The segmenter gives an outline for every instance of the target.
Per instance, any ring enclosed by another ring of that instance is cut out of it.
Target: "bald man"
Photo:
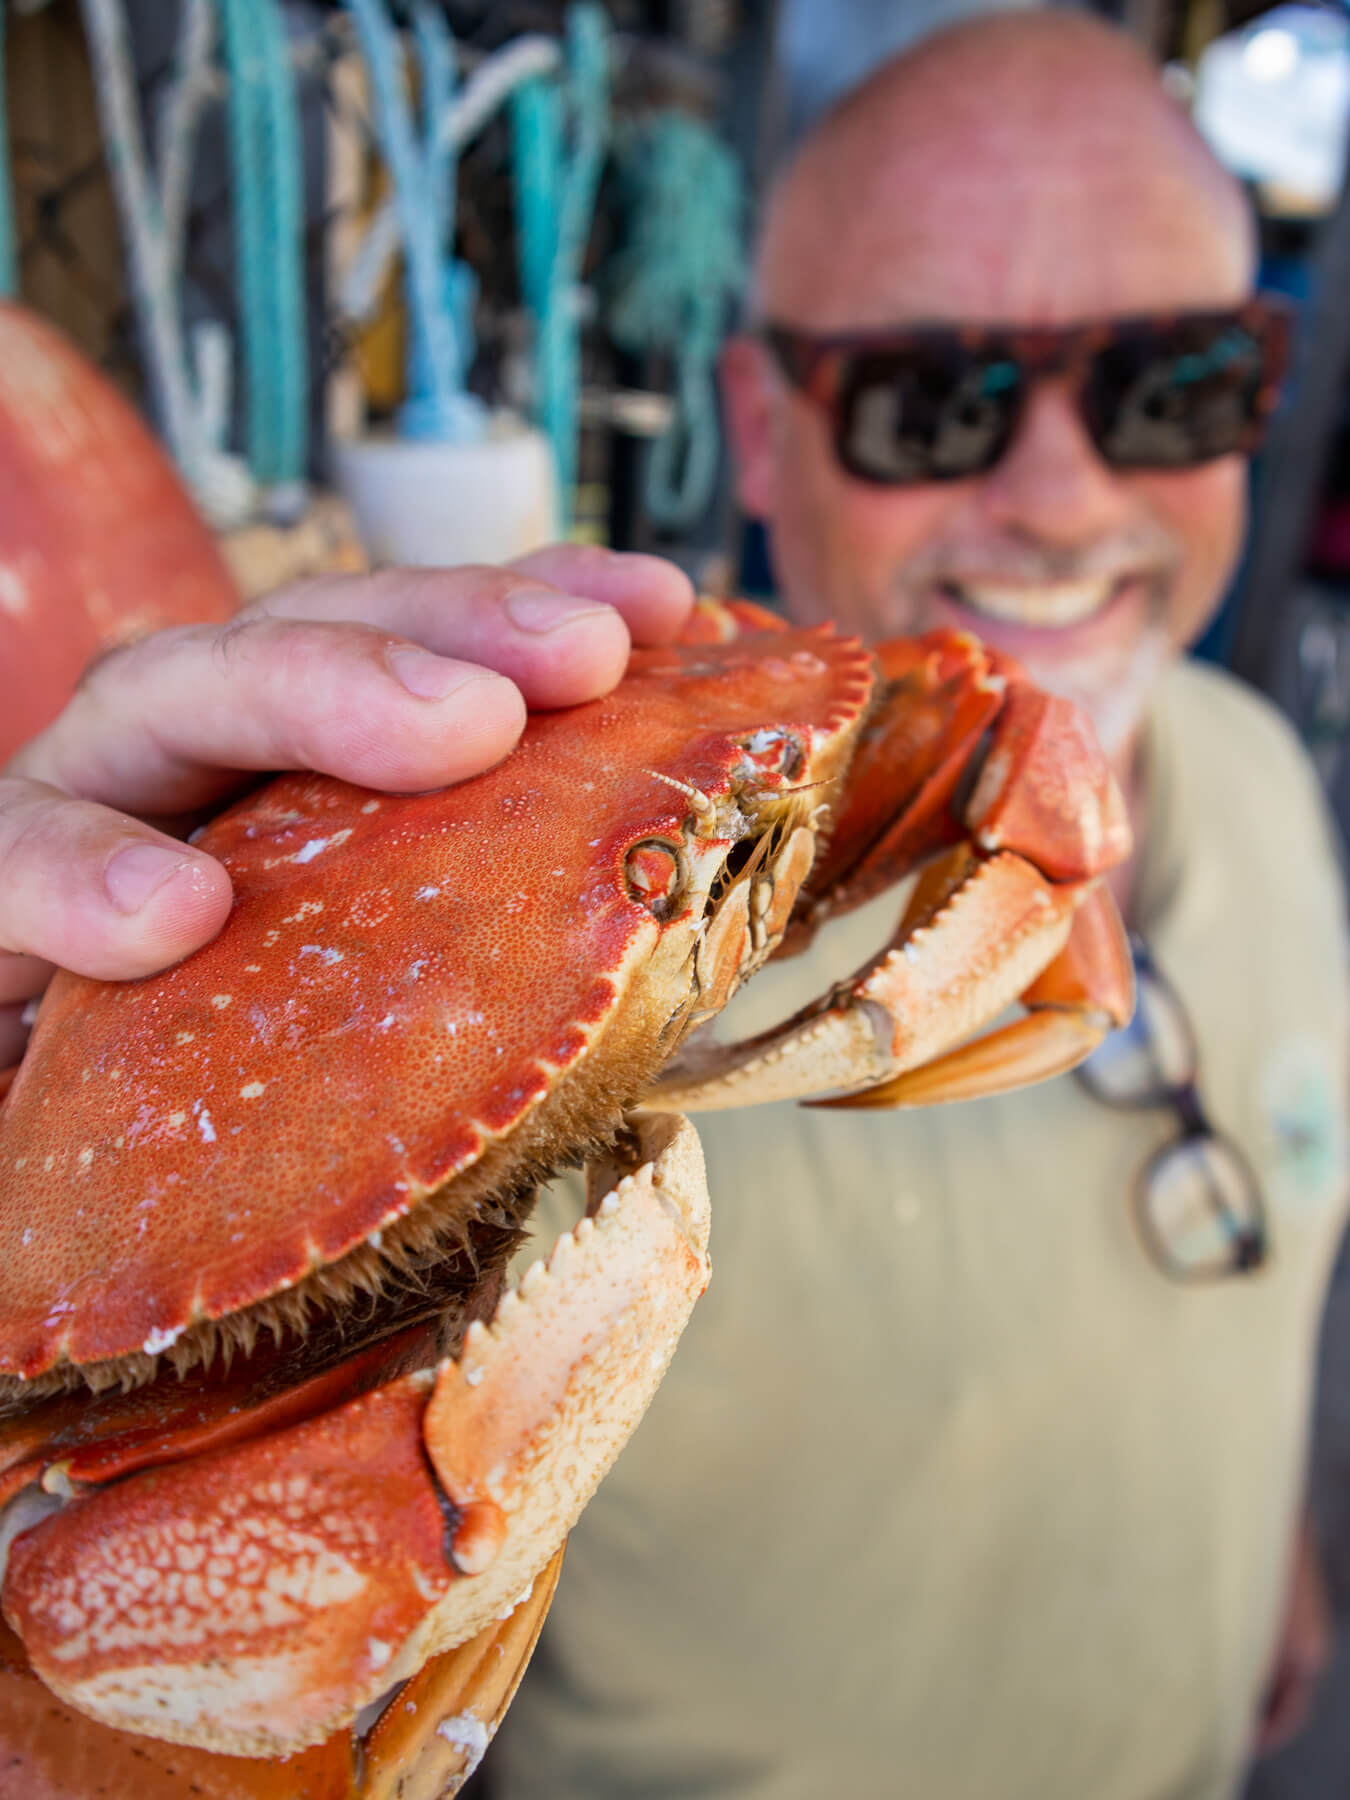
[[[714,1203],[714,1279],[650,1414],[576,1530],[541,1649],[493,1754],[494,1800],[755,1796],[757,1800],[1218,1800],[1232,1793],[1252,1744],[1295,1719],[1319,1652],[1311,1563],[1297,1559],[1314,1327],[1344,1207],[1347,1004],[1340,888],[1315,782],[1285,724],[1227,678],[1178,661],[1216,608],[1243,537],[1246,466],[1278,358],[1278,326],[1251,301],[1254,235],[1242,198],[1128,44],[1089,20],[1033,12],[955,28],[888,64],[826,119],[773,190],[757,261],[758,330],[729,348],[724,380],[744,508],[767,522],[785,609],[799,621],[831,618],[871,639],[945,624],[974,629],[1090,708],[1131,798],[1141,848],[1119,891],[1141,943],[1142,1038],[1101,1065],[1093,1091],[1071,1078],[997,1100],[915,1114],[828,1113],[781,1106],[701,1121]],[[748,989],[731,1029],[768,1024],[879,946],[895,917],[884,898]]]

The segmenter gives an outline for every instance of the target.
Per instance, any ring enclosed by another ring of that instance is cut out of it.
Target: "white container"
[[[508,415],[497,414],[485,439],[469,445],[402,439],[390,434],[335,441],[332,446],[334,483],[354,512],[357,526],[373,563],[432,566],[502,562],[558,540],[560,531],[557,483],[551,448],[545,436]]]

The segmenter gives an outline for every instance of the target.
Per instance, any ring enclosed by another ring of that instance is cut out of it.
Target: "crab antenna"
[[[688,797],[695,813],[700,819],[709,820],[715,818],[716,810],[713,803],[707,795],[697,788],[679,779],[648,768],[645,772],[654,779],[680,791]]]

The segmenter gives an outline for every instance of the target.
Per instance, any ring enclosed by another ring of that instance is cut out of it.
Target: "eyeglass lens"
[[[863,479],[894,484],[962,478],[991,469],[1009,445],[1026,392],[1029,373],[1010,347],[971,348],[954,335],[894,350],[857,353],[848,366],[841,391],[839,451],[848,470]],[[1124,329],[1090,357],[1082,391],[1083,417],[1103,458],[1118,467],[1186,467],[1230,452],[1243,445],[1256,420],[1266,358],[1260,338],[1231,318],[1225,321],[1192,320]]]
[[[920,347],[903,355],[861,356],[843,393],[843,447],[847,467],[864,478],[899,483],[961,477],[993,467],[1012,435],[1025,383],[1018,363],[1001,354],[981,359],[954,342],[949,346]]]
[[[1240,324],[1221,326],[1178,325],[1166,331],[1143,331],[1120,338],[1093,358],[1083,397],[1089,425],[1105,458],[1116,466],[1181,467],[1234,450],[1253,421],[1263,370],[1261,343]]]
[[[1158,1152],[1141,1173],[1137,1197],[1140,1222],[1158,1258],[1172,1273],[1182,1276],[1213,1276],[1256,1267],[1264,1259],[1265,1247],[1261,1202],[1252,1174],[1236,1149],[1225,1139],[1206,1133],[1178,1139]]]
[[[1148,1159],[1136,1182],[1134,1202],[1139,1225],[1154,1259],[1177,1279],[1211,1279],[1255,1269],[1266,1260],[1267,1244],[1262,1201],[1256,1178],[1237,1146],[1211,1129],[1196,1091],[1198,1057],[1193,1029],[1180,996],[1154,966],[1142,941],[1133,941],[1137,1007],[1129,1025],[1109,1035],[1077,1072],[1080,1081],[1099,1101],[1125,1110],[1169,1106],[1179,1121],[1180,1133]]]

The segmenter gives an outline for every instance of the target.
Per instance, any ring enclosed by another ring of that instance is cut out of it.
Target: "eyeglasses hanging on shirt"
[[[1179,1126],[1176,1134],[1148,1159],[1137,1175],[1132,1199],[1136,1218],[1150,1256],[1167,1275],[1180,1281],[1205,1281],[1252,1273],[1269,1260],[1270,1244],[1258,1178],[1238,1146],[1211,1125],[1198,1094],[1198,1053],[1194,1029],[1181,997],[1155,964],[1145,943],[1132,933],[1130,942],[1136,977],[1137,1005],[1131,1024],[1108,1036],[1075,1076],[1096,1100],[1121,1110],[1171,1110]]]

